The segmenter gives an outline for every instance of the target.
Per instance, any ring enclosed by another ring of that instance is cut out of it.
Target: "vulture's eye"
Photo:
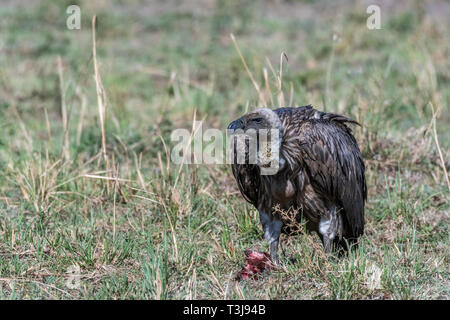
[[[261,118],[256,118],[251,121],[257,124],[259,124],[263,123],[263,119]]]

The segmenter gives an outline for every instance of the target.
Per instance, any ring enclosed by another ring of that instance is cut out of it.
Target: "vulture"
[[[316,231],[323,243],[324,251],[328,255],[334,252],[340,255],[357,245],[357,241],[364,231],[364,208],[367,192],[364,161],[356,141],[348,124],[360,124],[344,116],[319,111],[309,105],[300,107],[284,107],[273,110],[266,108],[255,109],[229,124],[228,130],[236,133],[252,129],[259,133],[261,129],[278,130],[279,143],[274,145],[278,148],[279,164],[273,174],[262,174],[264,162],[249,163],[248,139],[244,147],[245,161],[238,161],[236,156],[238,144],[234,142],[234,156],[231,162],[232,172],[243,197],[258,210],[265,238],[269,244],[270,256],[274,262],[278,262],[278,249],[280,234],[285,233],[289,235],[296,233],[291,224],[281,212],[294,212],[295,221],[304,223],[307,231]]]

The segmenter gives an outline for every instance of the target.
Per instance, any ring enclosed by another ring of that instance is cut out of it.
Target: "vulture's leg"
[[[333,249],[333,242],[334,238],[338,235],[340,237],[342,233],[342,223],[340,215],[337,214],[335,206],[332,206],[326,215],[322,216],[319,225],[319,231],[322,236],[323,246],[324,244],[324,249],[326,254],[330,254]]]
[[[274,263],[278,263],[278,247],[281,230],[283,225],[281,221],[273,216],[272,214],[261,211],[259,211],[260,215],[260,221],[263,227],[265,238],[268,241],[270,250],[270,255]]]

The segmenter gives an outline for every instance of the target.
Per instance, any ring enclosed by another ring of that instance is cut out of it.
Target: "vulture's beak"
[[[232,130],[243,129],[244,122],[240,119],[238,119],[230,123],[228,127],[227,128],[227,129]]]

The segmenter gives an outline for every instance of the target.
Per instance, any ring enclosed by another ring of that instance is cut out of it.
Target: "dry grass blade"
[[[267,105],[262,92],[258,84],[254,78],[246,62],[238,45],[234,35],[231,32],[230,36],[242,62],[246,71],[249,76],[251,81],[255,88],[258,94],[259,100],[259,102],[265,106],[266,105]]]
[[[0,281],[7,282],[12,282],[16,281],[21,282],[28,282],[37,284],[40,286],[44,286],[53,289],[62,293],[66,295],[71,298],[74,298],[74,296],[70,294],[70,293],[55,286],[50,284],[44,283],[39,281],[21,278],[0,278]]]
[[[326,77],[325,100],[326,106],[327,108],[331,107],[331,93],[332,95],[331,88],[331,76],[334,63],[336,46],[337,36],[335,33],[333,36],[332,42],[332,46],[330,58],[328,62]]]
[[[271,104],[273,107],[274,103],[271,90],[270,87],[268,76],[268,73],[266,68],[263,68],[263,72],[265,85],[266,89],[266,94],[270,99]]]
[[[108,177],[96,175],[90,174],[85,174],[81,176],[83,177],[95,179],[98,179],[110,181],[128,182],[133,182],[132,180],[124,179],[116,177]]]
[[[283,68],[283,63],[284,57],[288,62],[288,58],[285,52],[282,52],[280,56],[280,67],[278,81],[278,106],[280,107],[284,107],[285,105],[285,101],[284,94],[282,90],[282,86]]]
[[[450,192],[450,183],[448,173],[446,167],[445,161],[440,147],[436,128],[436,116],[437,112],[435,112],[433,104],[430,101],[430,107],[431,105],[433,115],[432,118],[432,124],[433,136],[439,155],[441,163],[441,164],[444,174],[447,184],[449,190]]]
[[[62,154],[65,160],[68,161],[70,160],[69,137],[68,118],[66,102],[65,90],[63,74],[63,69],[61,56],[58,56],[57,62],[58,68],[59,83],[60,87],[61,103],[61,109],[63,128],[64,132]]]
[[[47,108],[45,106],[44,108],[44,112],[46,124],[47,133],[48,137],[48,140],[51,140],[52,136],[51,134],[51,130],[48,114]]]
[[[106,170],[109,170],[109,164],[107,155],[106,150],[106,138],[105,123],[106,105],[105,92],[102,83],[99,71],[98,66],[96,51],[96,16],[94,16],[92,20],[92,28],[93,50],[93,58],[95,79],[97,96],[98,109],[101,129],[102,139],[102,152],[105,164]],[[107,188],[109,192],[109,183],[107,183]]]
[[[80,145],[81,138],[83,127],[83,123],[86,111],[87,102],[87,98],[86,97],[82,92],[79,86],[76,89],[76,93],[79,98],[81,102],[81,108],[79,116],[79,121],[78,123],[76,141],[77,145]]]
[[[113,204],[113,241],[115,241],[116,235],[116,198],[118,187],[119,182],[117,176],[118,178],[118,168],[115,173],[114,189]]]
[[[266,61],[268,66],[271,71],[273,76],[276,80],[277,95],[277,99],[278,107],[284,107],[285,105],[285,100],[284,93],[282,89],[283,67],[283,61],[285,58],[288,62],[288,58],[285,52],[280,53],[280,65],[278,75],[275,71],[269,58],[267,57],[266,56]],[[273,101],[271,101],[273,106],[274,105]]]

